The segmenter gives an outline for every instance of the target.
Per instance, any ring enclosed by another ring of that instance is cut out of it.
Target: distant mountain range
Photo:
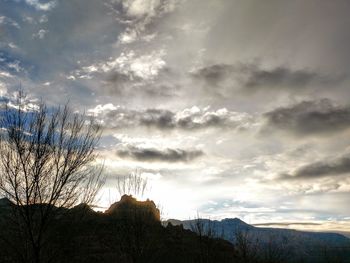
[[[237,218],[229,218],[219,221],[215,220],[203,219],[186,220],[182,221],[174,219],[167,220],[164,224],[181,225],[186,229],[198,232],[198,228],[201,228],[201,232],[209,235],[213,237],[218,237],[226,240],[237,246],[246,246],[248,250],[258,249],[267,251],[273,247],[275,254],[282,253],[288,256],[294,262],[298,262],[298,257],[303,258],[307,258],[307,262],[323,262],[319,260],[327,254],[332,260],[326,262],[336,262],[335,257],[341,258],[339,262],[350,262],[350,239],[338,233],[316,232],[311,232],[288,229],[277,228],[257,227],[248,224]],[[345,259],[348,261],[343,261]]]
[[[270,239],[278,240],[280,242],[286,241],[298,244],[305,243],[322,246],[332,246],[337,247],[346,246],[350,246],[350,239],[338,233],[320,232],[310,232],[288,229],[279,228],[257,227],[248,224],[237,218],[230,219],[229,217],[220,221],[205,219],[199,219],[206,232],[210,227],[216,236],[226,239],[232,243],[236,243],[236,233],[241,232],[248,233],[251,239],[257,239],[264,243],[269,242]],[[173,225],[183,225],[184,228],[191,230],[198,221],[198,219],[192,220],[186,220],[182,221],[174,219],[170,219],[165,222],[170,223]]]

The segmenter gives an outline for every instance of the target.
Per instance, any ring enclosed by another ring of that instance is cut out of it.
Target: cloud
[[[348,125],[348,100],[350,91],[346,77],[349,66],[349,3],[343,0],[325,1],[263,1],[133,0],[0,0],[0,49],[0,89],[11,93],[21,84],[33,97],[42,97],[49,105],[64,103],[68,96],[73,107],[81,112],[85,108],[103,124],[105,132],[101,148],[111,166],[139,166],[161,170],[165,178],[176,178],[175,189],[198,187],[198,194],[202,200],[210,198],[210,193],[218,191],[229,198],[236,196],[260,200],[268,205],[284,197],[297,206],[316,192],[324,191],[323,197],[331,204],[328,208],[321,201],[323,210],[334,211],[340,199],[326,194],[349,189],[344,186],[345,175],[325,177],[319,179],[294,181],[274,181],[276,176],[285,171],[291,176],[302,166],[345,151],[348,145],[346,136]],[[195,165],[167,161],[136,163],[116,157],[116,145],[127,144],[156,151],[204,149],[205,153]],[[254,136],[261,124],[271,132],[285,131],[277,136]],[[115,134],[126,134],[130,137],[141,137],[138,141],[113,139]],[[50,31],[42,40],[31,37],[42,29]],[[329,101],[330,107],[320,104],[319,98],[329,98],[343,107]],[[286,152],[304,145],[308,152],[297,151],[292,155]],[[320,161],[333,167],[333,160]],[[339,189],[335,190],[337,180],[341,181]],[[269,110],[265,117],[254,119]],[[296,105],[284,104],[292,99]],[[303,107],[297,107],[299,101],[304,101]],[[236,132],[247,128],[250,132]],[[56,2],[55,7],[46,4]],[[302,211],[297,216],[306,216]],[[42,83],[51,83],[48,87]]]
[[[138,161],[159,162],[189,162],[200,157],[205,154],[200,150],[194,150],[172,149],[168,149],[170,148],[160,150],[155,148],[144,148],[133,146],[129,146],[124,149],[118,150],[117,155],[122,158],[134,159]]]
[[[306,88],[313,87],[316,85],[323,85],[337,83],[343,79],[339,76],[333,77],[305,69],[294,69],[283,66],[268,68],[264,68],[256,64],[244,64],[215,64],[197,69],[191,72],[192,78],[201,80],[210,87],[231,86],[247,91],[251,90],[266,89],[288,89],[294,92],[298,90],[301,91]]]
[[[109,7],[116,15],[119,22],[123,24],[127,25],[124,31],[119,36],[119,43],[124,44],[129,44],[139,40],[148,41],[149,36],[155,36],[155,33],[147,34],[147,29],[150,25],[155,23],[155,20],[160,18],[167,14],[173,12],[177,4],[178,0],[114,0],[109,3]]]
[[[279,177],[282,179],[307,179],[320,178],[330,176],[337,176],[346,174],[350,172],[350,155],[345,155],[339,157],[332,160],[325,160],[312,163],[303,166],[299,168],[291,174],[284,173]]]
[[[37,33],[33,34],[33,38],[35,38],[44,39],[46,35],[49,31],[44,29],[40,29]]]
[[[167,64],[164,58],[166,54],[165,50],[161,49],[143,53],[138,51],[130,50],[122,53],[115,57],[109,57],[109,59],[96,62],[82,66],[78,69],[72,71],[65,75],[67,79],[74,80],[78,83],[84,82],[84,84],[91,86],[91,89],[95,89],[91,83],[97,83],[94,85],[99,85],[99,89],[100,93],[127,98],[138,97],[144,99],[145,97],[150,98],[153,104],[155,99],[161,99],[167,97],[173,97],[177,96],[181,88],[179,84],[173,80],[176,74],[172,69],[168,68]]]
[[[116,58],[105,62],[101,62],[82,67],[83,68],[72,73],[78,78],[86,77],[91,78],[95,75],[100,74],[105,74],[107,82],[116,82],[116,83],[128,81],[148,81],[153,80],[166,65],[165,61],[163,59],[165,52],[164,50],[154,51],[148,54],[140,55],[139,56],[132,50],[125,53],[123,52]]]
[[[208,84],[213,85],[217,85],[222,81],[229,76],[229,74],[234,72],[234,68],[232,65],[220,64],[216,64],[214,65],[208,66],[198,69],[193,72],[192,71],[192,76],[196,78],[201,79],[207,82]]]
[[[298,226],[317,226],[321,225],[320,223],[310,222],[272,222],[270,223],[263,223],[253,224],[254,226],[263,227],[281,227]]]
[[[276,129],[281,130],[298,135],[307,135],[327,133],[327,134],[341,131],[350,128],[350,108],[347,106],[336,106],[329,98],[316,101],[304,101],[288,107],[280,107],[264,114],[267,121],[265,128],[270,129]]]
[[[156,8],[160,5],[161,1],[157,0],[151,0],[153,1],[148,0],[144,1],[145,0],[128,0],[123,2],[123,6],[126,11],[126,12],[129,17],[141,17],[146,15],[150,16],[154,16],[156,13]]]
[[[9,25],[14,27],[18,29],[20,29],[20,27],[18,23],[12,19],[5,16],[0,16],[0,25]]]
[[[32,6],[36,9],[42,11],[49,11],[56,7],[56,1],[51,1],[44,3],[43,3],[38,0],[25,0],[25,1],[28,5]]]
[[[1,1],[0,8],[6,16],[19,21],[20,30],[13,30],[11,25],[6,25],[5,30],[1,30],[0,35],[5,34],[6,42],[16,44],[20,49],[4,49],[0,43],[1,48],[17,57],[25,66],[28,72],[28,82],[53,82],[56,90],[69,90],[70,95],[82,98],[81,94],[90,92],[89,87],[95,84],[85,83],[84,79],[75,83],[65,83],[65,76],[78,69],[82,65],[91,65],[96,61],[102,61],[121,52],[115,50],[114,44],[123,27],[115,19],[113,15],[108,13],[109,9],[103,4],[107,1],[84,0],[54,1],[43,0],[37,1],[21,1]],[[46,96],[39,89],[35,88],[38,96]],[[38,12],[39,9],[50,9],[50,12]],[[79,17],[71,10],[80,10]],[[32,83],[34,87],[39,83]],[[46,41],[38,41],[42,38]],[[94,52],[99,55],[93,56]],[[24,85],[24,80],[20,80]]]
[[[278,67],[270,70],[257,69],[250,72],[244,87],[252,88],[265,87],[269,87],[273,88],[282,86],[289,87],[298,87],[302,88],[309,84],[327,82],[327,78],[317,73],[306,70],[292,70],[288,68],[282,67]]]
[[[13,57],[9,54],[4,52],[0,52],[0,71],[4,72],[2,74],[3,77],[11,77],[15,74],[17,74],[21,72],[25,72],[26,71],[23,66],[21,62],[17,59]]]
[[[48,18],[47,15],[42,15],[39,19],[39,23],[47,23],[48,22]]]
[[[163,130],[171,129],[192,130],[211,128],[221,128],[244,129],[250,126],[252,122],[252,118],[249,114],[229,111],[224,108],[212,111],[208,108],[201,109],[195,106],[191,108],[175,112],[163,109],[159,109],[131,110],[111,104],[107,104],[103,105],[99,105],[92,109],[88,110],[88,114],[95,116],[106,127],[115,129],[122,128],[141,126]]]

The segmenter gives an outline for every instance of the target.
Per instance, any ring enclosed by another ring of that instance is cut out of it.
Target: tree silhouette
[[[234,245],[235,251],[236,256],[243,262],[257,262],[259,244],[259,240],[255,237],[250,234],[249,229],[241,229],[237,227],[234,234],[235,236],[235,241]]]
[[[100,127],[94,123],[92,119],[87,119],[85,115],[73,114],[67,105],[53,109],[47,107],[43,102],[36,106],[29,104],[23,92],[19,92],[14,103],[7,103],[1,111],[0,126],[1,130],[0,139],[0,195],[7,197],[14,205],[12,219],[17,227],[18,234],[23,246],[22,261],[38,263],[43,261],[43,249],[47,232],[53,218],[65,208],[69,208],[80,202],[92,203],[103,182],[101,175],[102,166],[98,167],[94,164],[97,157],[95,149],[100,137],[101,131]]]
[[[190,229],[197,234],[197,238],[199,249],[199,262],[203,263],[207,263],[212,262],[214,254],[214,239],[218,237],[217,236],[215,230],[213,221],[209,219],[202,219],[198,213],[196,217],[192,222],[190,226]]]
[[[143,178],[139,170],[136,170],[128,175],[120,177],[117,178],[117,191],[121,197],[124,195],[130,195],[138,198],[142,198],[145,193],[147,189],[148,182],[147,178]]]

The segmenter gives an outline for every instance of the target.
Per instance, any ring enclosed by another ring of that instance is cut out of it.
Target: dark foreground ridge
[[[131,196],[124,195],[119,202],[114,203],[104,213],[95,211],[85,204],[81,204],[71,209],[62,209],[58,210],[43,244],[42,256],[43,262],[114,262],[129,263],[156,262],[186,262],[200,263],[219,262],[263,262],[267,263],[282,262],[350,262],[348,239],[340,234],[303,232],[283,229],[257,228],[246,223],[236,218],[217,221],[201,219],[182,221],[176,220],[160,221],[160,213],[153,201],[138,201]],[[0,263],[21,262],[20,254],[26,251],[25,233],[21,232],[15,223],[14,216],[17,208],[6,199],[0,199]]]
[[[45,243],[43,253],[44,262],[66,262],[70,263],[81,262],[87,263],[92,262],[97,263],[101,262],[114,263],[171,262],[235,262],[233,246],[226,240],[203,237],[200,244],[195,233],[180,226],[173,226],[169,224],[166,228],[161,224],[159,211],[152,200],[141,202],[130,196],[124,195],[119,202],[112,204],[110,208],[104,212],[96,212],[86,205],[82,204],[71,209],[58,211],[56,218],[54,219]],[[15,210],[13,205],[3,199],[0,203],[0,263],[15,262],[21,262],[17,256],[19,250],[24,250],[26,244],[22,244],[22,234],[14,226],[8,227],[12,221],[11,216]],[[210,253],[204,251],[203,243],[210,245]]]

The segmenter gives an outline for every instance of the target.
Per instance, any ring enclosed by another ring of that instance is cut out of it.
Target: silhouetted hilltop
[[[107,215],[123,218],[132,218],[136,216],[143,217],[146,221],[146,219],[151,220],[160,221],[160,212],[153,201],[147,199],[146,201],[139,201],[135,198],[130,195],[123,195],[120,201],[113,204],[104,212]]]
[[[90,217],[94,217],[96,213],[90,206],[84,203],[78,204],[80,205],[75,206],[68,211],[68,213],[66,211],[66,213],[73,217],[85,217],[83,218]]]

